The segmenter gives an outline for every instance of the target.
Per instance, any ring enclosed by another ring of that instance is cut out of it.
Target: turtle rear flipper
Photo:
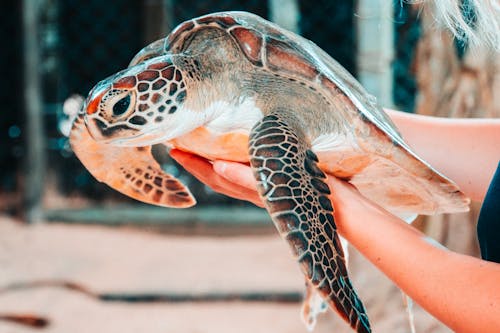
[[[299,262],[306,277],[324,299],[358,332],[371,332],[370,327],[364,307],[353,288],[347,273],[344,255],[336,229],[331,202],[328,197],[330,190],[324,180],[326,176],[317,166],[317,157],[310,149],[305,137],[292,113],[285,113],[286,117],[280,112],[275,112],[258,122],[251,132],[249,145],[250,161],[258,186],[258,190],[274,222],[282,237],[287,240]]]
[[[127,147],[113,146],[95,141],[88,131],[84,123],[83,115],[79,115],[75,120],[70,135],[70,142],[72,149],[84,165],[95,178],[126,195],[143,202],[161,206],[183,208],[193,206],[196,202],[189,190],[176,178],[164,172],[154,158],[151,151],[151,146],[145,147]]]

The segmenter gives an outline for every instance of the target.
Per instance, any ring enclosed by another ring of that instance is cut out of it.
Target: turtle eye
[[[128,112],[129,111],[131,103],[131,98],[129,94],[126,95],[126,96],[120,99],[113,105],[112,110],[114,116],[120,116]]]
[[[104,96],[101,102],[101,108],[102,114],[106,120],[112,122],[116,121],[121,120],[129,116],[134,110],[135,105],[134,92],[129,90],[112,89]]]

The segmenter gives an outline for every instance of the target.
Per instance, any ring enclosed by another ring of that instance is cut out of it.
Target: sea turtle
[[[255,15],[243,12],[221,12],[200,17],[182,23],[166,38],[152,43],[137,54],[128,68],[98,83],[90,93],[73,125],[70,138],[72,148],[81,161],[96,178],[128,196],[152,204],[173,207],[189,207],[196,203],[188,189],[172,176],[164,173],[151,154],[151,146],[160,143],[202,156],[210,160],[219,159],[250,163],[258,184],[258,191],[281,236],[288,242],[310,286],[358,332],[370,332],[370,325],[363,305],[353,288],[346,269],[343,251],[336,230],[328,185],[324,182],[326,173],[351,182],[361,193],[394,213],[408,213],[429,214],[467,211],[469,201],[454,183],[433,169],[409,148],[391,121],[376,102],[345,69],[313,43]]]

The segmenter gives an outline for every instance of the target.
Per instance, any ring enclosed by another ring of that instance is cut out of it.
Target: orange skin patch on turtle
[[[113,84],[113,88],[120,89],[132,89],[136,84],[136,78],[133,76],[127,76],[122,78]]]
[[[106,91],[104,91],[96,97],[94,98],[88,103],[86,111],[88,115],[96,113],[98,110],[100,102]]]
[[[237,132],[221,133],[217,133],[205,127],[200,127],[187,134],[172,140],[168,142],[178,149],[193,153],[211,160],[216,159],[222,159],[240,162],[248,163],[249,159],[248,150],[248,133]]]
[[[415,193],[405,192],[400,190],[396,190],[392,188],[388,188],[386,194],[388,198],[388,202],[393,205],[399,205],[402,201],[405,205],[410,207],[413,206],[417,207],[422,204],[422,198],[414,194]]]
[[[324,171],[334,175],[339,178],[348,180],[355,175],[359,173],[369,165],[373,160],[368,156],[363,154],[357,154],[350,152],[342,152],[328,153],[318,152],[317,154],[320,161],[317,165]]]

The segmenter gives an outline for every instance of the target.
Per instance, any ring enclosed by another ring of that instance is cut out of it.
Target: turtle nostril
[[[129,110],[131,99],[130,95],[127,95],[121,99],[114,104],[113,107],[113,115],[118,116],[122,115]]]

